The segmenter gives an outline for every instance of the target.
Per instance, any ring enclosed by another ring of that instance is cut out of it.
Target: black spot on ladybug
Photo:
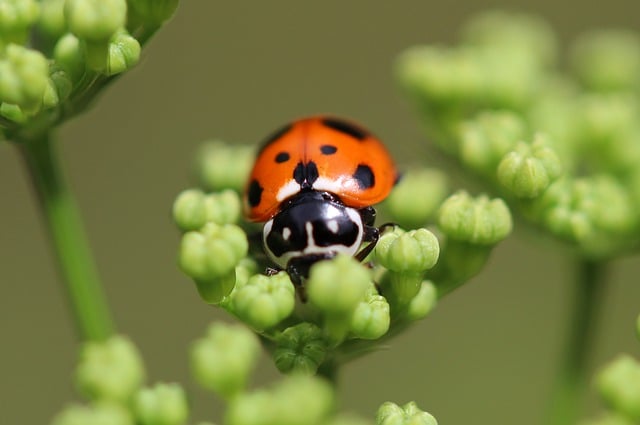
[[[290,123],[280,128],[271,134],[265,139],[263,141],[260,146],[259,152],[261,152],[268,146],[272,143],[280,138],[285,134],[290,131],[294,124]]]
[[[301,162],[299,162],[294,169],[293,176],[294,180],[304,188],[310,188],[319,176],[317,165],[312,161],[308,162],[310,163],[304,164]]]
[[[324,125],[335,130],[343,133],[348,135],[361,141],[365,140],[368,136],[368,134],[365,130],[350,123],[346,121],[335,118],[324,118],[322,121]]]
[[[281,152],[276,155],[275,160],[278,163],[282,163],[287,161],[290,159],[290,155],[286,152]]]
[[[357,168],[352,177],[358,182],[360,189],[367,189],[373,187],[375,184],[375,177],[370,167],[364,164],[360,164]]]
[[[337,150],[337,147],[333,145],[322,145],[320,148],[322,154],[326,155],[330,155],[334,154]]]
[[[261,201],[261,197],[262,195],[263,189],[257,180],[253,180],[250,184],[248,191],[248,199],[250,207],[255,207],[259,205]]]

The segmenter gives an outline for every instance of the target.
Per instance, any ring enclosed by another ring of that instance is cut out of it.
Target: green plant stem
[[[104,340],[113,334],[113,326],[109,311],[81,223],[80,216],[72,196],[60,170],[54,150],[53,141],[48,133],[43,136],[30,140],[18,140],[18,144],[31,178],[31,182],[36,192],[46,223],[66,292],[80,336],[84,340]]]
[[[587,370],[589,353],[593,342],[593,332],[601,299],[601,291],[603,287],[605,263],[584,259],[577,262],[573,299],[574,305],[571,312],[569,335],[565,340],[567,344],[553,392],[549,425],[573,425],[577,423],[580,416],[584,393],[588,383]]]

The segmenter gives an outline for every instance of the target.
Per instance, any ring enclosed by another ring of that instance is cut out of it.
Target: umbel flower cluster
[[[198,187],[183,191],[172,206],[175,222],[183,233],[178,254],[180,268],[193,280],[202,299],[227,311],[250,328],[249,334],[268,351],[278,369],[289,376],[282,383],[294,394],[307,393],[305,385],[313,385],[320,394],[331,394],[326,380],[335,382],[340,366],[377,348],[381,344],[430,312],[440,298],[464,283],[481,270],[494,246],[508,235],[512,226],[510,213],[503,201],[482,195],[474,197],[463,191],[451,194],[445,176],[434,169],[409,170],[382,208],[397,225],[384,231],[372,254],[362,263],[347,255],[314,264],[304,284],[305,299],[301,300],[286,271],[265,275],[268,264],[261,243],[261,227],[243,220],[241,198],[254,158],[254,147],[212,141],[205,143],[197,156]],[[244,358],[256,350],[233,346],[231,342],[241,331],[222,331],[220,325],[213,325],[207,338],[196,343],[192,358],[194,373],[200,383],[230,401],[227,418],[229,424],[286,424],[287,414],[267,409],[284,389],[256,393],[245,393],[247,369],[237,370]],[[376,424],[435,424],[435,419],[417,408],[412,402],[402,407],[385,402],[378,412]],[[298,424],[350,423],[330,416],[304,416],[318,409],[296,409]],[[223,332],[227,335],[229,346],[223,350],[215,349],[211,339]],[[260,415],[252,417],[256,405],[265,406]],[[273,411],[275,416],[269,420],[268,411]]]
[[[0,5],[0,138],[16,142],[34,139],[74,115],[85,110],[88,102],[117,75],[133,67],[139,60],[141,47],[165,21],[171,17],[179,0],[1,0]]]

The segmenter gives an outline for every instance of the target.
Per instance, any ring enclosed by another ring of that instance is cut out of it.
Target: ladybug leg
[[[368,245],[365,247],[354,256],[354,258],[361,262],[370,254],[375,247],[379,239],[380,234],[380,230],[376,227],[366,225],[364,228],[363,242],[368,242]]]
[[[278,273],[281,270],[271,267],[266,267],[265,270],[265,275],[268,276],[272,276]]]
[[[375,220],[377,213],[376,211],[373,207],[369,206],[359,209],[358,211],[365,226],[373,226],[375,222]]]

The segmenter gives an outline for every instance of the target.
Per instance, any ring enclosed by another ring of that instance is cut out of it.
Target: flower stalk
[[[31,183],[36,193],[55,254],[67,298],[71,308],[78,333],[83,340],[103,341],[113,334],[114,327],[86,237],[76,205],[59,166],[52,137],[48,133],[36,139],[24,141],[16,145],[20,150],[31,178]]]

